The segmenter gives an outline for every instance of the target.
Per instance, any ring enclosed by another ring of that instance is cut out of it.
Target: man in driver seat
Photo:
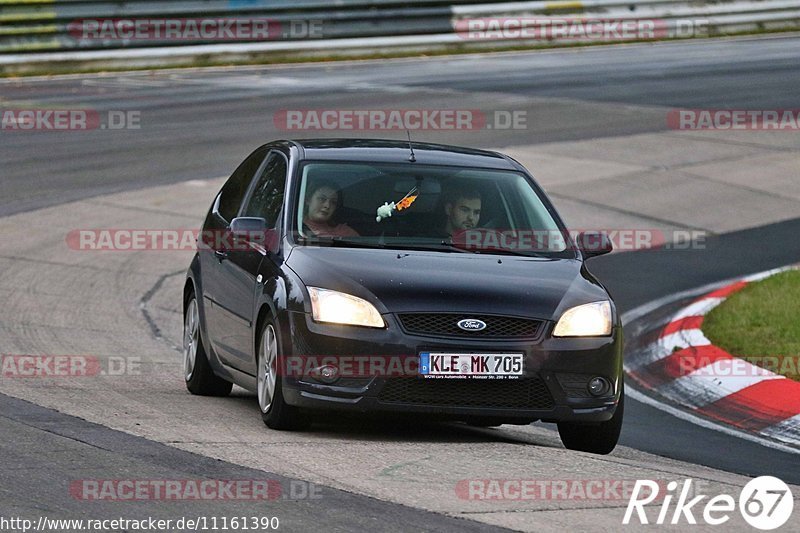
[[[480,220],[482,199],[480,194],[476,189],[468,188],[457,188],[446,194],[443,207],[445,216],[444,225],[437,229],[437,236],[446,238],[451,237],[456,233],[465,231],[477,227]]]

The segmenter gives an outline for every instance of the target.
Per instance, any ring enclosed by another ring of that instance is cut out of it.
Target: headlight
[[[555,328],[552,336],[559,337],[607,336],[609,336],[612,329],[611,306],[609,301],[602,301],[582,305],[570,308],[562,315]]]
[[[379,328],[385,327],[384,321],[377,309],[370,303],[360,298],[340,292],[321,288],[308,287],[311,301],[313,319],[318,322],[323,322]]]

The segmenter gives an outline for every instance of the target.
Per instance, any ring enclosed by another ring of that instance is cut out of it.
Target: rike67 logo
[[[709,497],[703,494],[693,495],[692,479],[685,479],[682,484],[675,481],[669,482],[666,487],[666,494],[659,494],[661,485],[652,480],[637,480],[630,498],[622,523],[628,525],[635,514],[640,524],[649,524],[652,517],[648,518],[645,506],[661,498],[661,502],[655,524],[683,524],[696,525],[698,516],[702,518],[703,522],[710,525],[722,525],[729,521],[737,508],[737,502],[733,496],[726,494],[717,495],[704,502]],[[792,494],[788,486],[780,479],[770,476],[761,476],[748,482],[738,496],[738,511],[749,525],[760,530],[774,530],[785,524],[791,518],[794,503]]]

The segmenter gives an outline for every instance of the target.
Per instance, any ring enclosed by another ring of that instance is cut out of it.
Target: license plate
[[[493,377],[512,378],[523,374],[523,353],[497,353],[487,354],[465,353],[442,353],[420,352],[419,374],[423,377],[452,378],[488,378]]]

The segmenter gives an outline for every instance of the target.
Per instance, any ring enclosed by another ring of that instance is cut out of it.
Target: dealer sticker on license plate
[[[468,353],[444,353],[420,352],[419,374],[423,377],[452,378],[514,378],[523,374],[523,353],[494,353],[490,354]]]

